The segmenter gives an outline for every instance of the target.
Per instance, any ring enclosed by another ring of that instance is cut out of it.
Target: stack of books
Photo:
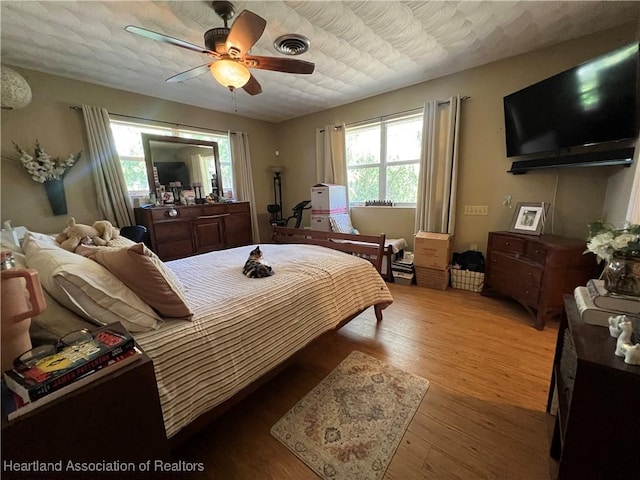
[[[608,320],[610,317],[624,314],[628,316],[632,319],[640,319],[640,297],[636,297],[614,294],[606,290],[603,280],[592,279],[588,281],[586,286],[578,286],[574,291],[574,295],[578,309],[583,321],[588,324],[609,327]]]
[[[113,372],[139,359],[143,354],[135,345],[133,337],[119,324],[112,324],[90,332],[92,338],[80,344],[65,346],[54,353],[26,364],[17,364],[14,368],[3,373],[3,404],[9,420],[16,418]]]
[[[391,265],[392,274],[395,282],[405,285],[411,285],[413,282],[415,276],[412,256],[405,256],[404,258],[393,261]]]

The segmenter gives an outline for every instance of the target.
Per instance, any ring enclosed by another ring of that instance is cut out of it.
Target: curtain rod
[[[183,124],[148,118],[129,115],[110,112],[109,111],[109,115],[139,120],[143,120],[153,122],[166,124],[173,125],[177,127],[185,127],[198,129],[227,134],[233,134],[236,132],[231,132],[220,130],[197,126]],[[79,111],[83,110],[81,106],[74,106],[69,106],[70,109]]]
[[[376,117],[371,118],[347,124],[345,126],[351,127],[370,122],[374,120],[382,120],[388,118],[399,116],[405,114],[417,113],[423,110],[423,107],[416,108],[399,112],[393,114]],[[438,105],[445,105],[450,103],[448,99],[445,101],[438,101]],[[466,100],[472,98],[469,96],[463,96],[459,98],[462,100]]]

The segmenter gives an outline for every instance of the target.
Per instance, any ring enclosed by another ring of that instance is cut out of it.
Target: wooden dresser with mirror
[[[223,185],[230,180],[230,164],[226,170],[220,166],[218,143],[204,140],[148,134],[141,134],[149,185],[155,186],[155,192],[160,200],[162,191],[172,192],[172,203],[155,206],[134,208],[136,223],[147,228],[149,235],[149,247],[164,261],[212,251],[252,244],[252,231],[250,206],[249,202],[210,203],[205,201],[205,196],[216,201],[224,196]],[[196,198],[191,202],[182,203],[178,192],[182,190],[192,190],[198,185]]]
[[[190,205],[177,205],[143,208],[135,208],[135,222],[148,228],[150,248],[163,260],[170,260],[210,251],[252,244],[252,233],[250,207],[249,202],[237,202],[237,203]]]

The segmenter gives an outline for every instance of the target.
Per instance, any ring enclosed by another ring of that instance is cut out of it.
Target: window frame
[[[407,112],[384,117],[370,121],[362,122],[345,127],[345,135],[349,135],[350,131],[352,132],[372,127],[379,126],[379,161],[375,163],[346,165],[347,171],[347,178],[349,178],[349,172],[353,170],[359,170],[369,168],[378,168],[378,200],[385,200],[387,189],[387,170],[389,167],[409,165],[417,165],[419,175],[420,161],[420,151],[417,159],[393,161],[388,161],[388,137],[387,132],[389,126],[409,120],[421,120],[423,123],[423,112],[421,108],[420,111]],[[417,200],[413,202],[395,202],[393,206],[404,207],[415,207]],[[365,201],[350,201],[350,207],[359,206],[365,206]],[[347,146],[345,145],[345,153]]]
[[[147,123],[140,121],[122,120],[114,116],[110,118],[110,124],[124,125],[138,129],[140,133],[150,133],[156,135],[174,136],[187,139],[201,139],[218,143],[219,161],[221,168],[228,167],[231,176],[230,181],[232,189],[233,187],[233,163],[230,151],[230,140],[228,134],[214,132],[207,130],[199,130],[193,127],[185,128],[180,128],[180,126],[168,126],[158,125],[154,123]],[[132,198],[137,198],[147,196],[151,193],[151,186],[148,185],[147,191],[139,190],[129,190],[127,186],[128,195]],[[141,157],[130,155],[122,155],[119,151],[118,153],[120,160],[125,159],[131,160],[140,158],[147,168],[143,149],[143,153]],[[220,145],[221,142],[227,142],[227,149],[220,149]],[[225,191],[228,190],[223,175],[223,187]],[[229,153],[223,158],[222,152],[225,150]]]

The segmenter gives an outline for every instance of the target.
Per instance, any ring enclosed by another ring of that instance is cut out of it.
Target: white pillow
[[[131,332],[143,332],[158,328],[161,320],[154,310],[104,267],[89,259],[58,247],[53,247],[29,234],[22,246],[25,250],[27,266],[37,270],[44,289],[58,302],[82,317],[99,325],[104,325],[118,321]]]
[[[355,234],[359,233],[352,225],[349,213],[344,214],[334,214],[330,215],[329,219],[332,231],[336,233]]]

